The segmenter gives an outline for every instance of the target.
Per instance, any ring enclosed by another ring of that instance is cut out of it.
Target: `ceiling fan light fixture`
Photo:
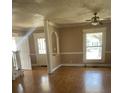
[[[91,24],[95,26],[100,24],[98,23],[100,22],[91,22]]]

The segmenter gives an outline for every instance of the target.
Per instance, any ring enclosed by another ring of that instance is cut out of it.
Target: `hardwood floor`
[[[43,67],[39,68],[35,68],[31,71],[25,71],[24,73],[24,77],[20,78],[16,79],[18,80],[13,81],[13,92],[11,93],[111,93],[111,69],[109,68],[92,68],[74,67],[62,67],[57,70],[52,74],[48,75],[47,73],[47,69],[46,67]]]

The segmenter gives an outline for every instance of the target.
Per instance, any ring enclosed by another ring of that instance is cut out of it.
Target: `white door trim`
[[[45,38],[45,33],[34,33],[33,36],[34,37],[34,43],[35,43],[35,55],[36,55],[37,61],[36,63],[37,63],[37,65],[41,66],[41,65],[47,65],[47,63],[45,63],[46,62],[46,59],[45,56],[46,56],[46,54],[39,54],[39,51],[38,51],[37,38],[41,37],[40,38]],[[38,61],[42,59],[43,62]],[[42,56],[42,58],[40,57],[40,55]],[[41,59],[40,59],[41,58]]]

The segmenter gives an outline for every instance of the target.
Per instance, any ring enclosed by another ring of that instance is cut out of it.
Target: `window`
[[[16,41],[15,37],[12,37],[12,51],[17,51]]]
[[[105,61],[105,53],[106,39],[106,27],[97,27],[99,28],[95,27],[97,28],[88,28],[83,30],[83,62],[88,63],[94,63],[98,62],[101,63]]]
[[[102,32],[98,32],[96,33],[87,33],[86,36],[86,60],[101,60],[102,58]]]
[[[37,39],[38,47],[38,53],[41,54],[46,54],[46,47],[45,42],[45,38],[39,38]]]
[[[13,52],[12,56],[13,68],[14,66],[17,71],[18,67],[16,55],[17,48],[16,43],[16,37],[12,37],[12,54]]]

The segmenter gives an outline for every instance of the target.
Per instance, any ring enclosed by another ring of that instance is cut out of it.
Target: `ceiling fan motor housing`
[[[95,16],[91,18],[91,21],[94,22],[98,22],[99,21],[99,17],[95,15],[97,15],[97,12],[95,12],[94,15]]]
[[[98,25],[99,23],[99,17],[95,15],[97,15],[97,13],[94,13],[94,17],[91,18],[91,24],[94,25]]]

